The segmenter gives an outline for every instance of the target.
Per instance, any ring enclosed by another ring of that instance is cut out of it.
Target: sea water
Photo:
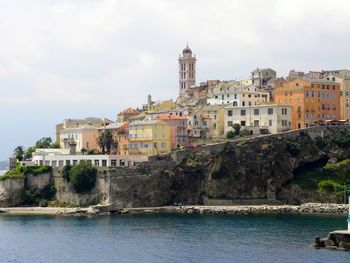
[[[339,251],[326,249],[314,249],[311,245],[316,235],[326,236],[329,231],[346,228],[346,216],[296,215],[285,214],[273,215],[246,215],[242,216],[222,215],[181,215],[177,214],[141,215],[121,215],[93,217],[37,216],[15,216],[2,214],[0,218],[0,262],[151,262],[257,262],[261,263],[294,262],[330,262],[335,263],[350,262],[350,252]]]

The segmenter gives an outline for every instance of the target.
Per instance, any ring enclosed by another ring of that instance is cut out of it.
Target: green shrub
[[[342,192],[344,189],[345,188],[341,185],[337,183],[333,180],[323,180],[318,183],[318,190],[321,192],[331,193],[335,193]]]
[[[88,161],[82,161],[77,165],[73,167],[72,168],[70,174],[70,181],[72,185],[74,190],[78,193],[80,193],[88,191],[95,187],[97,174],[97,170],[96,168],[91,165],[93,164],[86,162]]]
[[[249,130],[243,129],[245,130],[241,130],[239,134],[240,137],[243,137],[251,135],[250,134]]]
[[[229,139],[234,138],[236,136],[236,132],[232,130],[233,131],[229,131],[226,133],[226,137]]]
[[[322,137],[316,137],[315,139],[315,143],[318,148],[322,150],[326,147],[327,143],[325,141]]]
[[[232,126],[234,130],[236,135],[239,135],[241,127],[241,125],[237,123],[233,124]]]
[[[301,145],[299,143],[291,141],[287,141],[287,151],[294,157],[298,156],[301,150]]]
[[[334,141],[334,143],[340,147],[345,148],[350,146],[350,128],[343,130],[338,133],[335,137],[333,141]]]
[[[72,166],[68,164],[69,165],[66,165],[64,166],[62,171],[62,175],[65,181],[66,180],[68,182],[70,181],[70,177]]]
[[[35,205],[44,206],[40,204],[42,203],[40,202],[45,202],[44,200],[48,201],[53,199],[56,193],[56,189],[54,185],[52,184],[50,184],[46,186],[40,191],[39,191],[30,187],[27,188],[25,192],[25,198],[24,204],[29,205]]]

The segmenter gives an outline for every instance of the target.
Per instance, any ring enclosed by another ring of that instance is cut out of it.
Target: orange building
[[[119,155],[129,155],[128,147],[129,143],[128,128],[129,123],[113,123],[109,125],[100,130],[100,131],[107,130],[111,130],[116,145],[113,149],[113,153]]]
[[[298,129],[307,127],[319,120],[336,120],[340,119],[340,84],[325,80],[309,80],[298,78],[285,82],[283,87],[275,89],[275,103],[279,104],[292,105],[292,129]]]

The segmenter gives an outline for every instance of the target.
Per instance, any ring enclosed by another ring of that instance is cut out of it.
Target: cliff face
[[[298,170],[311,165],[324,164],[329,159],[341,160],[350,156],[348,147],[340,147],[334,143],[334,139],[344,127],[325,128],[327,127],[292,132],[286,134],[262,137],[235,142],[227,143],[221,151],[212,153],[209,149],[195,151],[186,157],[179,166],[174,169],[173,183],[171,187],[173,202],[188,203],[221,204],[250,203],[272,203],[285,202],[290,203],[318,200],[316,191],[304,191],[293,183],[294,173]],[[323,201],[337,201],[330,198]]]
[[[26,201],[24,193],[28,193],[27,188],[48,191],[47,186],[54,186],[55,194],[52,198],[60,203],[66,203],[85,206],[99,202],[112,202],[117,207],[140,207],[170,205],[176,203],[217,205],[274,203],[295,203],[307,201],[339,202],[339,185],[331,183],[319,185],[315,184],[307,188],[300,187],[311,179],[303,175],[303,183],[296,183],[297,174],[301,171],[308,170],[318,170],[331,160],[335,163],[350,157],[350,132],[346,133],[347,127],[318,127],[305,130],[234,141],[222,144],[209,145],[189,151],[181,151],[174,153],[177,165],[172,162],[153,161],[134,168],[111,168],[99,169],[96,187],[90,191],[82,194],[74,193],[71,186],[63,179],[60,169],[54,169],[51,175],[40,175],[36,177],[27,176],[26,180],[16,182],[9,179],[0,182],[0,205],[17,205]],[[350,160],[341,174],[339,178],[350,176]],[[327,191],[322,194],[317,190],[320,185]],[[327,194],[333,189],[336,194]],[[12,199],[10,193],[15,193]]]

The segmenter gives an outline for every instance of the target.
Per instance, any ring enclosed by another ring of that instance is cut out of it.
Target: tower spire
[[[187,41],[186,46],[186,47],[182,52],[182,57],[181,54],[178,60],[179,62],[179,92],[180,96],[184,95],[185,93],[190,87],[195,85],[196,79],[196,57],[192,55],[192,51],[189,47]]]

